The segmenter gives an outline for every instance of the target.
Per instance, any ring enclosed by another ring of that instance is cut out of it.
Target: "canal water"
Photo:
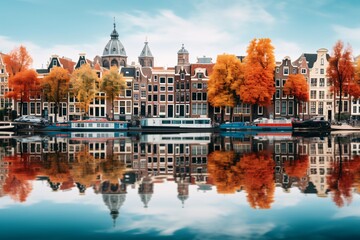
[[[304,136],[294,136],[290,133],[227,133],[137,134],[109,133],[66,133],[47,135],[1,137],[0,142],[0,239],[244,239],[355,239],[360,237],[360,135],[353,133]]]

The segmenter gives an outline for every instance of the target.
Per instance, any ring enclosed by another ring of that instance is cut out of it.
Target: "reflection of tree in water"
[[[76,184],[79,189],[80,193],[84,193],[86,189],[87,188],[94,184],[98,179],[99,173],[99,160],[95,159],[89,152],[89,147],[86,145],[84,145],[83,149],[75,155],[75,161],[72,165],[70,171],[72,177],[76,183]]]
[[[217,188],[217,193],[234,193],[240,189],[241,183],[241,177],[240,172],[236,172],[240,169],[234,168],[237,162],[235,153],[232,151],[214,151],[208,155],[208,171],[210,175],[213,180],[214,184]]]
[[[285,161],[284,166],[286,174],[290,176],[291,177],[295,177],[299,179],[300,179],[307,176],[307,172],[309,165],[309,159],[308,155],[298,155],[296,159],[292,160],[289,160]]]
[[[266,209],[270,208],[273,201],[274,193],[275,189],[274,176],[274,168],[275,164],[272,158],[270,153],[266,151],[261,151],[256,153],[245,154],[240,160],[239,164],[239,168],[242,169],[243,177],[243,185],[247,193],[247,198],[249,203],[251,207],[255,208],[259,208]]]
[[[40,165],[36,162],[31,162],[28,158],[28,154],[22,154],[22,157],[17,156],[13,156],[9,157],[9,156],[4,157],[3,161],[8,163],[8,175],[5,181],[3,188],[5,193],[10,195],[10,197],[16,201],[24,202],[32,190],[32,186],[30,181],[35,179],[38,174],[38,169],[39,171]]]
[[[233,151],[226,152],[224,151],[216,151],[208,155],[209,163],[208,167],[209,173],[213,180],[217,188],[219,193],[234,193],[242,187],[246,190],[249,203],[253,208],[270,208],[270,205],[273,201],[273,197],[275,188],[274,177],[274,168],[275,164],[269,152],[263,151],[256,153],[245,154],[240,159],[240,161],[236,161],[237,157]]]
[[[338,154],[339,160],[335,160],[331,165],[331,173],[327,177],[328,185],[332,195],[334,201],[338,207],[342,207],[345,203],[350,204],[352,200],[352,194],[351,190],[356,180],[360,170],[360,156],[354,156],[352,160],[343,157],[342,145],[343,144],[338,136],[337,141],[339,153]]]
[[[63,190],[71,188],[74,186],[74,181],[73,183],[72,177],[70,173],[70,166],[68,161],[67,160],[67,155],[64,153],[56,152],[52,152],[54,153],[46,153],[44,156],[44,162],[42,172],[43,175],[48,176],[48,181],[50,185],[51,188],[55,191],[59,189]]]

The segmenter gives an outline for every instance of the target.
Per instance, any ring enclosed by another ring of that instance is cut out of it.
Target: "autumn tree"
[[[249,203],[251,207],[256,208],[267,209],[271,207],[273,200],[275,189],[274,174],[274,170],[275,164],[269,152],[263,151],[246,154],[240,158],[239,167],[242,169],[244,182],[243,184],[245,189],[247,193],[247,198]]]
[[[208,157],[208,171],[210,176],[213,180],[216,187],[218,193],[228,194],[232,194],[239,190],[241,186],[241,175],[238,171],[239,169],[235,167],[239,159],[236,158],[234,151],[215,151],[210,153]]]
[[[283,88],[283,90],[286,95],[290,95],[294,96],[295,105],[296,107],[299,102],[308,102],[309,100],[309,87],[307,82],[305,78],[302,74],[290,74]],[[297,112],[295,109],[295,116],[297,116]],[[294,108],[297,109],[297,108],[298,107]]]
[[[293,160],[291,160],[285,161],[284,166],[285,171],[288,176],[293,177],[299,178],[299,179],[306,176],[309,165],[309,162],[308,155],[299,155],[298,157]]]
[[[358,58],[356,63],[354,77],[350,82],[349,87],[349,94],[356,100],[360,98],[360,58]]]
[[[122,74],[120,74],[118,69],[116,66],[112,66],[109,71],[104,74],[102,78],[101,87],[101,91],[105,92],[106,96],[106,97],[111,103],[112,115],[112,119],[114,119],[114,101],[119,95],[121,93],[125,90],[126,86],[126,83],[124,78]]]
[[[81,109],[85,111],[85,114],[88,114],[90,104],[93,100],[99,91],[99,79],[95,71],[91,68],[89,64],[83,64],[80,68],[76,69],[72,74],[70,81],[72,88],[71,90],[74,95],[79,103],[78,104]]]
[[[22,46],[14,48],[9,54],[8,54],[4,56],[4,62],[6,66],[6,70],[9,75],[9,81],[13,77],[18,73],[29,69],[33,61],[30,55],[27,51],[26,47]]]
[[[241,100],[245,103],[251,104],[255,106],[267,106],[271,104],[271,101],[275,92],[274,79],[275,60],[274,53],[274,49],[269,38],[262,38],[260,39],[253,39],[250,43],[247,50],[247,55],[245,59],[244,74],[244,83],[240,87],[239,92]]]
[[[43,91],[43,92],[45,96],[49,102],[54,102],[55,104],[54,112],[55,114],[55,122],[57,122],[57,116],[60,102],[65,98],[66,98],[69,91],[70,74],[69,74],[68,70],[65,69],[60,67],[54,67],[51,71],[46,77],[42,79],[41,84]]]
[[[352,55],[352,51],[349,45],[345,48],[342,41],[337,41],[333,48],[333,53],[329,60],[329,64],[327,68],[327,75],[329,78],[332,88],[331,88],[334,93],[339,93],[339,101],[338,118],[339,122],[342,110],[342,97],[344,92],[348,93],[347,89],[352,80],[354,76],[354,69],[353,64],[351,59]]]
[[[238,58],[234,55],[222,54],[224,55],[218,55],[216,63],[213,68],[213,72],[210,76],[208,83],[208,100],[213,107],[218,107],[222,109],[221,114],[221,123],[224,119],[224,110],[226,106],[233,108],[237,101],[236,95],[239,94],[239,88],[242,83],[243,79],[243,69],[242,64]],[[232,116],[230,116],[230,120],[232,120]]]
[[[9,78],[9,87],[10,91],[6,94],[6,96],[15,100],[20,100],[20,113],[22,116],[23,112],[23,104],[24,102],[28,102],[30,101],[30,97],[34,97],[40,94],[40,84],[36,71],[31,69],[27,69],[17,73],[11,78]]]

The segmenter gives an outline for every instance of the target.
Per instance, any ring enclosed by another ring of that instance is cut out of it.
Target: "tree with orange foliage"
[[[274,53],[274,49],[269,38],[262,38],[260,39],[253,39],[250,43],[247,50],[247,55],[245,59],[244,79],[244,83],[240,87],[239,94],[241,99],[244,103],[248,103],[253,105],[266,106],[270,105],[272,99],[275,92],[274,79],[275,60]]]
[[[308,102],[309,100],[309,87],[307,82],[305,78],[302,74],[290,74],[284,86],[283,90],[285,94],[294,96],[295,106],[296,104],[296,107],[299,102],[297,101]],[[295,116],[297,116],[297,110],[296,112],[297,106],[295,109]]]
[[[354,185],[355,181],[360,170],[360,157],[356,156],[351,160],[343,160],[342,145],[345,143],[341,143],[340,137],[337,137],[337,142],[339,151],[338,155],[340,160],[332,162],[331,167],[331,174],[327,176],[327,182],[329,186],[329,190],[332,192],[333,200],[338,207],[342,207],[345,203],[350,204],[352,200],[352,193],[351,189]]]
[[[285,161],[284,166],[286,174],[291,177],[301,178],[306,176],[307,174],[307,170],[309,166],[309,160],[308,155],[299,155],[298,158],[291,161]]]
[[[250,206],[254,208],[269,209],[273,200],[275,188],[274,175],[274,170],[275,164],[269,152],[263,151],[259,151],[261,152],[246,154],[240,158],[239,166],[242,170],[244,185],[244,187],[247,193],[247,198]]]
[[[216,63],[213,68],[213,72],[210,76],[208,83],[208,101],[213,107],[217,107],[221,108],[221,123],[224,119],[224,110],[226,106],[233,108],[237,101],[237,95],[240,87],[243,81],[243,69],[242,64],[238,58],[234,55],[222,54],[224,55],[218,55]],[[232,121],[232,116],[230,116],[230,121]]]
[[[337,41],[333,48],[333,54],[329,60],[329,64],[327,70],[327,76],[331,79],[329,79],[332,86],[332,91],[335,93],[339,93],[339,103],[338,120],[339,122],[342,110],[342,97],[344,92],[348,94],[348,88],[354,76],[354,69],[353,64],[351,59],[352,53],[350,45],[345,48],[344,49],[344,45],[342,41]]]
[[[80,68],[75,70],[72,74],[70,82],[72,87],[71,91],[73,92],[76,98],[79,103],[78,104],[81,109],[85,111],[85,114],[88,114],[90,104],[93,100],[99,91],[99,87],[100,81],[95,71],[91,68],[89,64],[83,64]]]
[[[242,175],[237,172],[238,168],[234,168],[237,163],[235,153],[232,151],[215,151],[208,155],[208,171],[210,176],[213,180],[216,187],[218,193],[229,194],[235,193],[236,191],[240,189],[241,183],[241,177]]]
[[[3,188],[5,193],[9,194],[11,198],[12,198],[16,201],[24,202],[32,190],[32,186],[30,182],[31,180],[35,180],[38,174],[37,170],[41,167],[36,163],[34,163],[28,160],[28,155],[23,153],[22,157],[16,156],[8,156],[4,157],[3,161],[8,162],[9,170],[8,175],[5,181],[4,187]]]
[[[41,80],[41,84],[45,96],[49,102],[53,102],[55,103],[55,107],[54,111],[55,115],[55,122],[57,122],[57,116],[60,102],[65,98],[65,102],[69,91],[70,74],[69,74],[68,70],[65,69],[60,67],[55,67],[51,70],[50,74],[45,77]]]
[[[24,46],[20,46],[15,48],[8,54],[4,56],[4,62],[6,65],[6,70],[9,75],[9,80],[13,77],[18,73],[29,69],[33,61],[27,50]]]
[[[349,94],[356,100],[360,98],[360,58],[358,58],[355,68],[354,77],[350,82],[349,87]]]
[[[15,100],[20,100],[20,113],[22,116],[23,112],[23,104],[24,102],[28,102],[30,101],[30,97],[34,97],[39,95],[40,93],[40,84],[36,71],[31,69],[27,69],[29,70],[23,70],[11,78],[9,78],[9,86],[10,90],[7,94],[6,96]]]

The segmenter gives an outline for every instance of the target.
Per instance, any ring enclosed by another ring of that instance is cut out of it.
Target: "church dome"
[[[126,56],[126,53],[124,47],[118,38],[119,36],[119,35],[116,30],[116,25],[114,22],[114,29],[111,34],[111,38],[105,47],[103,52],[103,56]]]

